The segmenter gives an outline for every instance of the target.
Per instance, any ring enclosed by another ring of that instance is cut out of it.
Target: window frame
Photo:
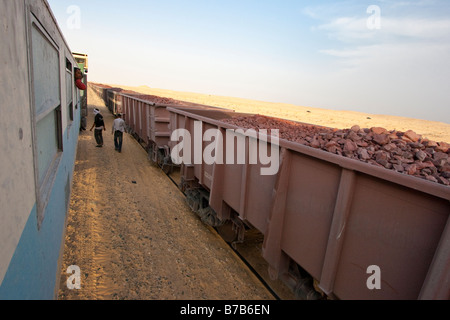
[[[69,94],[66,89],[66,100],[65,102],[67,112],[68,110],[67,118],[66,116],[68,123],[68,127],[71,127],[70,126],[74,120],[74,94],[75,88],[74,81],[74,68],[73,64],[67,56],[65,58],[66,67],[65,69],[65,73],[66,77],[69,73],[71,78],[70,83],[71,89],[71,93],[70,102],[66,101]],[[67,78],[65,78],[65,83],[66,87],[65,87],[67,90]]]
[[[56,178],[61,162],[64,149],[63,142],[63,129],[62,106],[64,102],[62,100],[62,89],[63,91],[61,76],[61,51],[58,45],[49,34],[31,10],[27,16],[27,39],[29,72],[30,108],[30,112],[32,131],[32,144],[36,202],[37,227],[40,231],[44,220],[46,211]],[[59,102],[37,115],[36,108],[34,65],[33,59],[33,28],[36,28],[45,39],[53,46],[57,53],[58,61]],[[37,128],[38,122],[47,117],[50,113],[54,113],[55,119],[55,132],[57,144],[56,152],[47,169],[42,180],[39,170],[39,162]]]

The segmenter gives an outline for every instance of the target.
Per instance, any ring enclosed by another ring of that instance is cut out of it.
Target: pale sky
[[[375,114],[388,114],[450,123],[450,1],[446,0],[345,0],[341,1],[319,0],[312,1],[238,0],[156,0],[150,1],[48,0],[69,45],[73,51],[88,54],[90,60],[89,81],[136,86],[145,85],[156,88],[222,95],[336,110],[349,110]]]

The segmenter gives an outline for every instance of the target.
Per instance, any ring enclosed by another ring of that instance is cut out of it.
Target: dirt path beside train
[[[190,211],[183,196],[176,187],[163,173],[148,162],[146,153],[132,137],[125,135],[123,153],[115,152],[111,130],[113,118],[100,99],[89,89],[89,112],[88,127],[92,126],[93,118],[92,111],[94,107],[100,108],[105,117],[107,130],[104,134],[105,148],[97,148],[92,132],[86,131],[80,135],[66,234],[65,247],[60,281],[59,300],[102,300],[106,299],[145,300],[246,300],[250,299],[263,300],[273,298],[266,289],[229,248],[226,243],[207,227]],[[65,272],[73,264],[81,269],[81,290],[69,290],[66,282],[70,275]]]

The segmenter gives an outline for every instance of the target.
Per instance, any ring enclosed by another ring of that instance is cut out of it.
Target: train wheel
[[[314,289],[314,281],[312,278],[308,277],[309,278],[304,278],[299,281],[294,291],[295,295],[301,299],[302,300],[318,300],[322,299],[322,295]]]
[[[198,211],[197,213],[201,219],[203,223],[212,227],[217,227],[221,225],[222,225],[222,223],[217,217],[216,213],[208,206],[199,210]]]
[[[296,263],[290,259],[289,269],[288,273],[289,273],[292,279],[294,279],[295,284],[292,288],[297,298],[304,300],[320,300],[324,298],[324,293],[317,291],[318,287],[316,289],[316,283],[314,279],[303,269]]]
[[[167,156],[164,151],[164,150],[161,149],[157,151],[157,162],[159,166],[165,174],[169,174],[173,172],[173,167],[170,156]]]
[[[245,226],[241,219],[236,216],[232,216],[231,220],[226,221],[216,228],[218,232],[226,242],[230,243],[234,249],[236,249],[236,245],[243,242],[245,237]]]
[[[157,165],[157,148],[155,144],[156,143],[150,142],[147,148],[148,152],[148,158],[151,162],[153,165]]]
[[[183,183],[184,191],[186,196],[186,200],[189,206],[193,212],[198,213],[198,212],[200,209],[200,196],[199,192],[195,189],[186,188]]]
[[[229,220],[220,226],[216,227],[219,234],[227,243],[231,243],[235,242],[238,238],[238,235],[234,228],[234,226],[233,222]]]

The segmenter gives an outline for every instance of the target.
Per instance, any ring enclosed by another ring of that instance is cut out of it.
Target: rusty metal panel
[[[150,140],[155,142],[158,146],[162,147],[169,144],[170,136],[169,126],[170,120],[170,114],[165,107],[159,106],[149,106],[150,110],[150,126],[149,130],[150,136]]]
[[[146,104],[145,104],[141,102],[139,104],[139,108],[138,112],[139,116],[138,127],[138,132],[137,132],[140,139],[144,141],[146,140],[146,134],[145,136],[146,128],[145,130],[146,120]]]
[[[135,101],[135,133],[139,138],[141,135],[141,118],[142,102],[140,101]]]
[[[131,127],[134,132],[135,132],[137,128],[136,124],[137,116],[137,101],[133,100],[131,102]]]
[[[249,221],[251,225],[258,229],[261,233],[265,234],[273,200],[273,191],[277,176],[262,176],[260,172],[262,165],[248,165],[248,178],[245,185],[247,196],[246,194],[245,209],[245,220]],[[256,201],[253,199],[259,199]]]
[[[223,166],[224,173],[223,174],[223,186],[222,201],[224,201],[233,209],[237,212],[241,212],[241,196],[247,186],[241,182],[244,175],[244,165],[229,164]]]
[[[130,97],[124,97],[123,103],[123,107],[124,119],[127,124],[129,124],[131,120],[130,99]]]
[[[222,172],[221,176],[214,175],[213,186],[217,184],[221,184],[220,192],[213,188],[211,197],[219,204],[223,201],[238,213],[240,218],[246,221],[261,232],[265,233],[268,219],[270,212],[273,192],[276,176],[267,176],[261,175],[262,164],[250,164],[249,157],[250,144],[253,143],[254,138],[243,136],[245,142],[244,146],[244,150],[238,149],[238,144],[234,142],[234,159],[231,164],[226,161],[227,157],[227,152],[233,152],[233,150],[227,150],[225,146],[229,137],[226,134],[224,129],[222,129],[222,134],[224,138],[223,155],[224,165],[215,164],[215,171],[219,167]],[[244,163],[238,161],[238,153],[240,154],[245,151],[243,157]],[[217,205],[211,202],[213,209],[218,210]],[[252,199],[258,199],[258,201],[252,201]]]
[[[201,184],[207,188],[205,189],[211,190],[213,182],[214,168],[215,164],[209,164],[202,160],[200,164],[194,164],[199,168],[200,172],[199,174],[200,178]],[[212,147],[215,151],[211,153],[212,157],[216,155],[217,150],[214,146],[218,147],[216,142],[213,138],[212,141],[204,141],[202,151],[208,151],[207,147]],[[217,126],[216,125],[203,122],[203,134],[210,129],[217,130]],[[193,146],[195,149],[195,142]]]
[[[430,267],[419,297],[422,300],[450,300],[450,227],[450,219],[449,217],[444,231]]]
[[[184,115],[180,115],[176,113],[172,112],[170,112],[170,114],[169,133],[172,134],[175,130],[180,129],[184,129],[186,125],[186,118]],[[176,141],[172,141],[170,138],[168,144],[170,150],[174,150],[172,149],[180,142]]]
[[[298,263],[316,279],[320,279],[324,259],[327,247],[329,234],[336,202],[341,175],[341,168],[332,164],[296,153],[292,153],[285,209],[284,225],[282,237],[282,250]]]
[[[349,217],[345,227],[344,241],[335,280],[334,293],[342,299],[417,299],[421,289],[450,213],[448,201],[364,175],[358,175]],[[380,266],[382,281],[381,290],[368,290],[366,283],[368,277],[367,268],[372,265]]]

